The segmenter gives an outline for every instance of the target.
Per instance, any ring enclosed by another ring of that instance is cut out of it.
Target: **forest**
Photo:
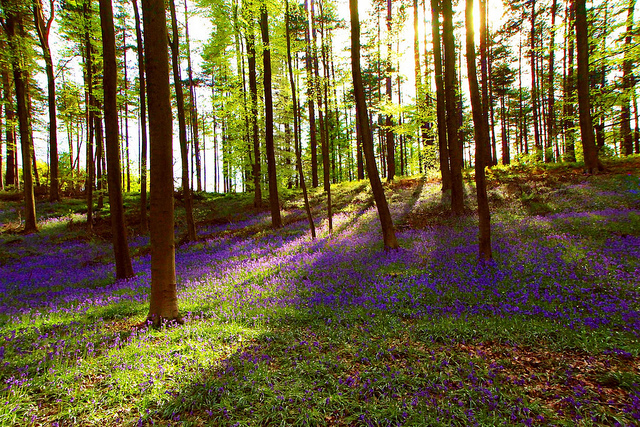
[[[0,426],[230,425],[397,426],[482,425],[640,425],[640,121],[635,81],[640,55],[635,0],[465,0],[303,0],[130,0],[0,0],[0,399]]]

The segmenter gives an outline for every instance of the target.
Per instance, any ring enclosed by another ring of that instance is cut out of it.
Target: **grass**
[[[17,235],[17,202],[2,202],[0,220],[4,225],[0,263],[0,335],[1,425],[114,425],[328,425],[333,426],[412,425],[634,425],[640,422],[640,274],[640,203],[638,173],[634,161],[610,165],[611,173],[589,178],[570,168],[496,169],[491,178],[494,264],[478,266],[475,216],[450,217],[437,183],[417,177],[398,180],[387,188],[402,250],[384,254],[375,210],[365,181],[332,186],[335,214],[333,234],[327,233],[321,190],[310,193],[320,238],[311,241],[298,192],[290,191],[284,203],[285,229],[272,232],[268,213],[252,209],[251,195],[202,195],[196,199],[200,241],[180,246],[177,251],[179,304],[186,321],[184,325],[169,324],[160,329],[132,327],[146,317],[150,273],[147,236],[131,237],[135,279],[115,283],[110,243],[103,235],[83,236],[82,201],[68,200],[52,206],[37,235]],[[129,216],[136,216],[136,198],[128,194]],[[469,211],[474,208],[473,186],[467,186]],[[533,199],[546,207],[534,216]],[[48,203],[40,202],[37,211],[43,213]]]

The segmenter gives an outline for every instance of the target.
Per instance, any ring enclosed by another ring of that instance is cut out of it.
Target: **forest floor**
[[[84,200],[70,198],[55,204],[38,201],[39,234],[19,234],[19,201],[0,201],[0,402],[0,426],[240,425],[414,426],[463,425],[640,425],[640,157],[605,162],[607,172],[587,177],[576,165],[493,168],[488,175],[494,262],[479,266],[474,189],[471,172],[465,174],[467,214],[452,218],[438,180],[423,176],[398,179],[386,187],[401,249],[384,253],[376,210],[366,181],[333,185],[334,230],[328,233],[322,190],[310,192],[319,238],[311,240],[299,192],[282,190],[284,229],[271,230],[269,211],[251,209],[252,195],[197,194],[196,205],[199,241],[179,245],[176,252],[179,304],[186,323],[154,328],[135,328],[147,315],[150,278],[149,238],[137,233],[137,195],[125,195],[135,279],[115,282],[106,208],[98,211],[95,233],[87,236]],[[183,213],[177,200],[177,239],[183,235]]]

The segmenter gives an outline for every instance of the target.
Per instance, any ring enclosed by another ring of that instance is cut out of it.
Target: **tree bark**
[[[633,38],[634,12],[636,0],[629,0],[627,11],[625,46],[624,60],[622,66],[623,70],[622,83],[623,97],[622,104],[620,133],[621,143],[621,153],[627,156],[633,154],[633,137],[631,131],[631,118],[630,93],[634,90],[635,80],[633,73],[633,57],[631,49]]]
[[[578,101],[581,135],[584,155],[585,167],[587,173],[593,173],[600,169],[598,155],[595,140],[594,130],[590,110],[589,79],[589,53],[586,2],[585,0],[574,0],[577,53],[577,79]]]
[[[47,78],[47,86],[49,121],[50,172],[50,183],[49,200],[52,202],[60,200],[59,189],[59,176],[57,133],[56,102],[55,91],[55,82],[53,66],[48,37],[54,16],[54,7],[53,0],[50,1],[51,12],[48,20],[45,22],[41,0],[35,0],[33,3],[33,11],[36,31],[41,45]]]
[[[485,163],[488,158],[486,152],[489,146],[489,134],[487,117],[483,106],[477,79],[476,58],[474,40],[473,15],[473,0],[466,0],[466,42],[468,78],[473,117],[476,148],[475,169],[475,176],[478,206],[479,226],[479,259],[484,262],[492,259],[490,224],[490,214],[487,197],[485,177]]]
[[[140,18],[138,9],[137,0],[132,0],[132,6],[134,11],[136,32],[137,50],[139,77],[139,93],[140,115],[141,138],[140,159],[140,183],[141,187],[140,200],[140,230],[142,234],[148,234],[147,199],[147,149],[148,145],[147,138],[147,120],[145,66],[144,55],[143,38],[140,26]]]
[[[306,185],[302,165],[299,135],[299,109],[296,88],[293,71],[291,55],[291,36],[290,13],[288,0],[285,0],[286,10],[285,18],[287,51],[287,62],[290,84],[292,95],[294,130],[294,143],[296,147],[296,162],[300,184],[303,194],[305,209],[309,223],[312,239],[316,238],[315,226],[310,207]]]
[[[252,134],[254,158],[253,169],[254,187],[254,207],[258,209],[262,206],[260,148],[258,122],[258,110],[257,106],[258,102],[257,90],[256,69],[255,38],[253,32],[252,21],[249,24],[249,34],[247,37],[248,69],[251,107],[251,114]]]
[[[7,0],[0,0],[0,5],[5,13],[5,20],[3,24],[12,55],[11,63],[12,67],[21,145],[24,192],[25,221],[24,228],[24,233],[32,233],[37,231],[36,216],[31,153],[33,147],[30,133],[29,114],[27,102],[27,83],[29,78],[25,62],[25,54],[19,45],[26,35],[23,25],[23,18],[19,7],[7,4]]]
[[[454,215],[462,214],[464,209],[464,200],[462,176],[462,167],[463,159],[458,132],[460,127],[460,123],[458,119],[456,72],[456,59],[455,44],[453,28],[453,13],[451,0],[442,0],[443,14],[443,31],[445,63],[445,75],[444,88],[446,105],[447,139],[449,150],[451,178],[452,182],[451,201],[451,208]]]
[[[443,192],[450,190],[452,185],[447,139],[447,123],[445,93],[444,88],[440,30],[440,22],[439,24],[440,9],[438,0],[431,0],[433,49],[434,61],[436,96],[437,130],[438,132],[439,160]]]
[[[85,186],[87,205],[87,230],[92,233],[93,227],[93,190],[95,178],[95,168],[93,147],[95,126],[94,128],[94,114],[95,98],[93,90],[93,73],[94,69],[93,58],[93,48],[91,44],[89,25],[90,21],[91,7],[90,0],[84,0],[83,5],[84,28],[85,62],[85,89],[87,98],[86,101],[87,136],[86,155],[86,170],[87,176]]]
[[[265,126],[266,128],[265,145],[267,160],[269,195],[270,206],[272,221],[272,228],[277,229],[282,227],[278,195],[278,189],[273,132],[273,110],[272,87],[271,56],[271,48],[269,40],[269,34],[267,5],[264,1],[261,5],[261,16],[260,23],[263,45],[263,60],[265,116]]]
[[[186,123],[184,107],[184,98],[179,66],[179,36],[175,4],[175,0],[170,0],[169,3],[171,15],[172,27],[172,39],[170,42],[172,54],[172,63],[178,118],[180,147],[182,166],[182,184],[183,196],[186,214],[187,232],[186,237],[187,241],[196,241],[196,235],[195,224],[193,216],[193,201],[192,194],[189,182],[189,159],[186,132]]]
[[[148,86],[150,138],[150,197],[151,283],[150,306],[148,319],[157,325],[166,320],[181,320],[178,309],[175,270],[174,219],[172,144],[172,116],[169,83],[169,62],[167,44],[168,37],[164,4],[163,0],[142,0],[142,5],[145,36],[144,42],[146,55],[145,68]]]
[[[117,279],[125,279],[134,276],[128,247],[120,175],[120,166],[117,106],[117,79],[115,33],[113,23],[113,13],[111,0],[99,0],[102,35],[104,76],[103,80],[104,100],[104,114],[107,158],[109,199],[113,245],[114,249]]]
[[[351,27],[351,57],[354,92],[360,127],[362,131],[363,147],[366,163],[367,173],[369,178],[381,225],[383,237],[383,242],[385,250],[393,250],[399,247],[395,234],[393,223],[375,161],[372,136],[370,129],[369,117],[365,100],[364,86],[362,80],[360,61],[360,25],[358,11],[358,0],[349,0]]]
[[[387,164],[387,182],[393,181],[395,174],[395,145],[393,129],[393,122],[391,114],[387,114],[385,118],[385,129]],[[392,71],[391,56],[392,47],[391,42],[392,20],[392,5],[391,0],[387,0],[387,15],[386,19],[387,31],[387,36],[388,40],[387,44],[386,91],[387,101],[390,105],[392,101],[392,86],[391,75]]]
[[[5,177],[6,185],[18,188],[18,177],[16,172],[17,160],[17,150],[15,136],[15,131],[13,123],[15,118],[15,114],[12,101],[10,75],[8,71],[3,70],[2,75],[4,97],[5,119],[6,162],[6,173]]]
[[[305,0],[304,2],[307,15],[305,36],[306,46],[305,65],[307,76],[307,94],[309,114],[309,132],[311,156],[312,188],[316,188],[318,184],[317,139],[317,131],[315,117],[315,88],[313,72],[311,40],[311,34],[313,22],[310,18],[309,4],[309,0]]]
[[[564,113],[565,119],[564,123],[565,131],[565,162],[576,162],[575,149],[574,112],[574,98],[575,88],[574,65],[574,52],[575,46],[574,42],[573,31],[567,30],[568,45],[567,60],[567,72],[564,90]],[[566,25],[571,29],[574,25],[575,15],[573,7],[568,6],[566,13]]]

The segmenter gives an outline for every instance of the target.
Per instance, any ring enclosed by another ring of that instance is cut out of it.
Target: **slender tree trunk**
[[[349,0],[351,24],[351,58],[354,93],[360,126],[362,133],[364,154],[366,158],[366,167],[380,219],[383,237],[383,242],[385,250],[397,249],[399,246],[395,234],[393,223],[382,184],[377,169],[373,149],[373,142],[369,122],[369,115],[366,108],[364,88],[362,80],[360,61],[360,25],[358,13],[358,0]]]
[[[25,233],[37,232],[34,190],[31,161],[32,140],[30,134],[29,115],[27,97],[27,84],[29,77],[26,67],[24,53],[19,45],[26,35],[23,25],[23,18],[19,10],[13,5],[8,5],[6,0],[0,0],[0,5],[5,13],[5,19],[3,25],[13,57],[11,62],[13,73],[16,101],[16,105],[19,127],[21,144],[24,193],[25,222],[24,229]]]
[[[531,20],[530,45],[531,95],[533,119],[535,152],[536,160],[538,161],[542,160],[542,147],[539,126],[538,103],[536,62],[537,58],[536,51],[536,8],[535,10],[536,1],[532,0],[531,5]]]
[[[53,0],[50,1],[50,14],[49,19],[45,22],[41,0],[35,0],[33,3],[33,11],[36,31],[41,45],[47,78],[47,91],[48,101],[49,123],[50,172],[50,183],[49,200],[52,202],[60,200],[59,189],[59,176],[57,133],[56,102],[55,91],[55,82],[52,58],[49,43],[49,36],[50,30],[54,17],[54,7]]]
[[[479,25],[480,23],[479,32],[480,42],[479,47],[480,51],[481,79],[482,113],[485,118],[485,123],[489,123],[490,104],[489,89],[488,60],[489,62],[487,46],[488,39],[487,20],[487,14],[488,0],[479,0]],[[488,145],[485,150],[486,159],[484,159],[485,165],[489,166],[494,164],[494,159],[492,159],[490,140],[486,141]]]
[[[422,164],[421,147],[424,142],[426,145],[426,133],[424,130],[426,123],[424,116],[425,104],[425,93],[423,89],[421,66],[419,35],[419,13],[418,0],[413,0],[413,36],[414,58],[414,68],[415,82],[416,98],[417,120],[419,128],[416,134],[416,138],[419,156],[418,162],[419,164],[420,173],[422,173]],[[424,141],[421,140],[424,135]]]
[[[192,135],[192,144],[195,156],[196,187],[198,192],[202,192],[202,164],[200,155],[201,147],[200,149],[199,132],[197,104],[196,89],[194,82],[192,67],[189,31],[188,18],[187,1],[185,0],[184,3],[185,25],[185,36],[187,55],[187,63],[189,83],[190,116]]]
[[[555,45],[555,21],[557,10],[557,0],[552,0],[551,11],[551,22],[550,39],[549,52],[548,97],[547,133],[548,134],[547,145],[545,152],[545,162],[553,162],[553,152],[552,148],[556,140],[555,111],[555,75],[554,63]]]
[[[640,120],[637,101],[635,86],[632,91],[632,98],[634,111],[635,125],[634,133],[635,149],[635,154],[640,154]]]
[[[258,100],[257,91],[256,68],[255,37],[253,33],[253,29],[250,22],[249,29],[249,34],[247,37],[248,67],[251,108],[252,138],[253,142],[254,161],[253,165],[254,191],[254,207],[258,209],[262,207],[261,177],[260,154],[259,132],[258,125]]]
[[[394,181],[396,165],[395,164],[395,145],[393,129],[391,128],[394,126],[391,114],[387,114],[385,118],[385,130],[387,157],[387,181]],[[387,102],[392,103],[392,84],[391,75],[392,71],[391,56],[392,47],[391,43],[392,19],[392,4],[391,0],[387,0],[387,15],[386,19],[387,27],[387,38],[388,36],[387,49],[386,90]]]
[[[567,75],[565,83],[564,98],[565,121],[564,124],[566,130],[565,135],[566,146],[565,149],[565,162],[576,162],[575,149],[574,113],[574,98],[575,88],[574,65],[574,39],[572,30],[567,30],[568,43],[567,64]],[[567,12],[566,25],[572,29],[574,25],[575,16],[573,7],[567,6]]]
[[[307,16],[306,21],[306,27],[305,36],[306,46],[305,65],[307,76],[307,94],[309,114],[309,130],[311,157],[312,187],[315,188],[318,186],[318,172],[317,149],[317,132],[315,118],[315,85],[314,80],[312,58],[311,33],[313,24],[310,13],[309,0],[305,0],[304,3]]]
[[[357,108],[356,110],[355,116],[356,122],[355,126],[356,128],[356,152],[357,172],[357,176],[358,180],[364,179],[364,167],[363,150],[362,143],[363,139],[362,130],[360,126],[359,114]]]
[[[625,46],[624,60],[622,65],[623,71],[622,81],[623,97],[621,116],[621,126],[620,130],[621,144],[621,153],[627,156],[633,154],[633,137],[631,133],[631,118],[630,95],[631,91],[635,90],[635,80],[633,74],[633,70],[634,62],[632,56],[631,47],[633,39],[634,12],[636,0],[629,0],[627,11]]]
[[[458,117],[458,112],[456,94],[457,90],[456,77],[456,59],[455,44],[453,28],[453,13],[451,0],[442,0],[443,12],[443,30],[445,65],[445,75],[444,88],[446,104],[446,116],[451,176],[452,183],[451,202],[451,208],[454,215],[458,215],[463,213],[464,207],[462,173],[462,150],[458,133],[460,125]]]
[[[179,66],[179,34],[177,24],[177,18],[174,0],[170,0],[169,3],[171,15],[172,27],[172,39],[170,42],[172,54],[172,64],[178,116],[179,132],[180,148],[182,163],[182,184],[183,196],[186,214],[187,229],[187,233],[186,237],[187,241],[196,241],[196,235],[195,224],[193,216],[193,202],[191,190],[189,183],[189,160],[186,131],[186,123],[184,107],[184,98]]]
[[[296,147],[296,161],[299,179],[303,194],[305,209],[309,223],[312,239],[315,239],[316,235],[315,226],[310,207],[306,185],[303,170],[301,156],[301,151],[299,148],[299,109],[296,88],[293,71],[291,55],[291,39],[290,34],[291,30],[289,5],[288,0],[285,0],[286,10],[285,18],[287,49],[287,62],[290,84],[292,95],[294,130],[294,143]]]
[[[278,186],[276,168],[275,151],[273,135],[273,111],[272,88],[271,57],[271,48],[269,38],[269,34],[267,4],[264,1],[261,5],[261,14],[260,23],[263,45],[263,65],[265,113],[265,124],[266,132],[265,143],[267,162],[270,206],[272,221],[272,227],[277,229],[282,227],[278,195]]]
[[[83,5],[83,11],[85,30],[84,36],[85,52],[85,72],[86,80],[85,84],[87,95],[86,105],[87,125],[86,167],[86,171],[87,175],[85,187],[87,203],[87,228],[90,233],[93,228],[93,190],[95,178],[95,168],[93,147],[94,139],[94,114],[95,99],[93,89],[93,74],[94,70],[93,57],[93,48],[91,44],[90,31],[89,27],[91,10],[90,0],[84,0]]]
[[[140,202],[140,230],[142,234],[147,234],[149,230],[148,228],[147,205],[147,149],[148,145],[147,141],[146,92],[145,67],[143,40],[140,24],[140,18],[138,9],[137,0],[132,0],[132,4],[135,17],[139,78],[139,96],[141,137],[140,178],[141,191]]]
[[[483,106],[477,79],[476,58],[474,40],[473,17],[473,0],[466,0],[466,45],[468,78],[474,125],[474,130],[476,146],[475,173],[478,206],[479,226],[479,259],[483,262],[492,259],[490,224],[490,214],[487,197],[485,177],[485,163],[488,158],[486,151],[489,146],[489,135],[487,117]]]
[[[114,249],[117,279],[125,279],[134,276],[128,246],[120,178],[120,167],[117,107],[117,79],[115,33],[113,23],[113,13],[111,0],[100,0],[100,17],[102,33],[104,76],[103,80],[104,98],[104,108],[106,135],[107,162],[109,183],[108,187],[113,245]]]
[[[148,319],[157,325],[166,320],[181,320],[178,310],[175,269],[174,216],[172,146],[172,116],[169,83],[169,62],[167,46],[168,37],[164,4],[163,0],[142,0],[142,5],[145,35],[144,45],[146,54],[145,66],[148,88],[150,139],[150,195],[151,285],[150,306]]]
[[[18,186],[18,177],[16,172],[17,160],[17,150],[15,136],[15,131],[14,124],[15,114],[13,106],[10,78],[9,72],[3,70],[2,74],[4,98],[5,118],[5,123],[6,157],[6,172],[5,179],[7,186],[14,186],[17,190]]]
[[[593,173],[602,168],[599,162],[592,120],[590,113],[589,84],[589,54],[586,2],[586,0],[574,0],[577,53],[577,80],[578,102],[581,134],[585,163],[585,168],[588,173]]]
[[[321,140],[321,148],[323,168],[323,186],[324,190],[327,195],[327,208],[328,228],[330,233],[333,229],[332,216],[331,183],[330,152],[329,130],[328,132],[329,124],[328,94],[327,89],[328,79],[321,80],[319,74],[318,55],[314,51],[314,59],[319,117]],[[326,71],[327,68],[325,57],[325,49],[323,33],[323,28],[321,25],[321,54],[323,58],[323,66]],[[312,3],[311,8],[311,14],[312,22],[314,19],[314,9]],[[316,45],[316,36],[314,30],[313,37],[315,47]],[[324,96],[324,117],[323,114],[323,94]]]
[[[447,129],[446,106],[443,75],[440,30],[440,25],[439,21],[440,11],[438,0],[431,0],[433,49],[436,92],[436,102],[437,124],[439,151],[439,160],[442,182],[442,192],[450,190],[452,185],[447,139]]]
[[[103,169],[102,164],[102,160],[104,156],[103,149],[103,134],[102,119],[100,111],[102,106],[96,104],[96,112],[94,115],[96,159],[96,174],[97,194],[98,198],[97,205],[97,210],[102,210],[104,203],[104,188],[105,186]]]

